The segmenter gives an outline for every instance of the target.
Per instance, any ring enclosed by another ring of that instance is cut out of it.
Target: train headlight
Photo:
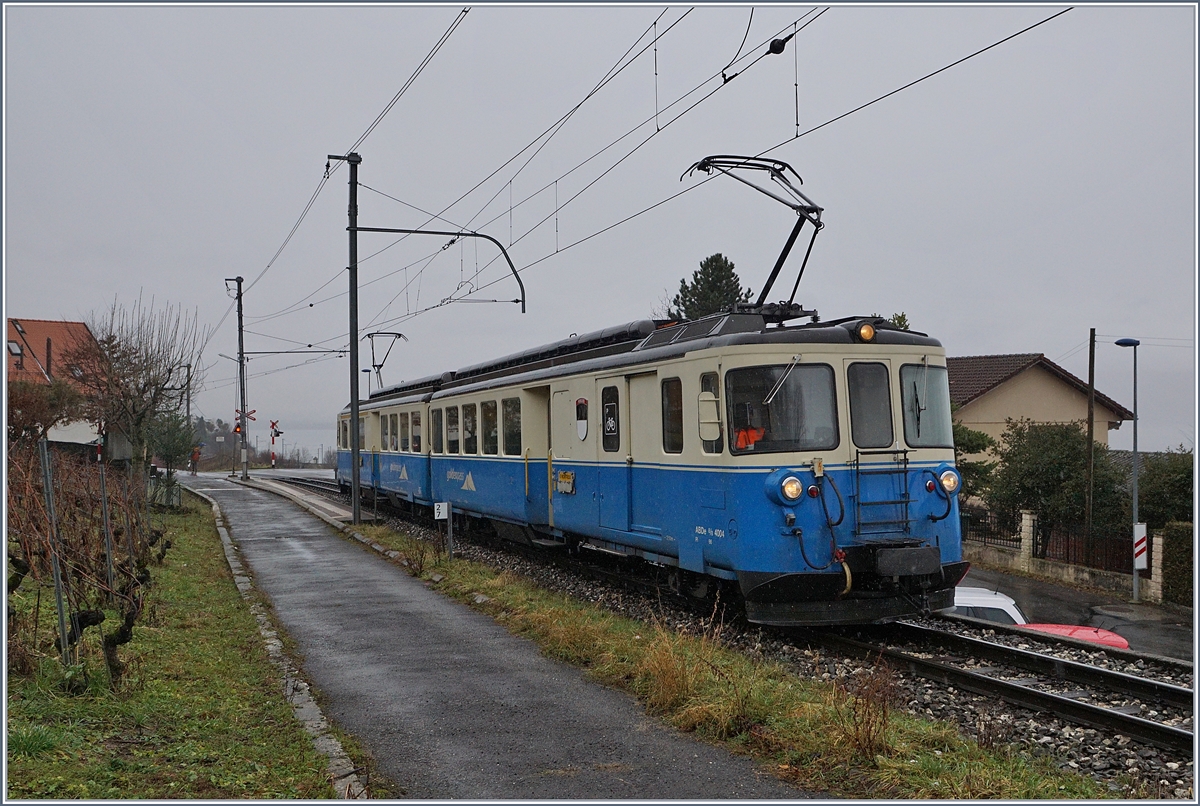
[[[955,493],[959,489],[960,479],[957,473],[953,470],[947,469],[940,474],[939,479],[943,489],[949,494]]]
[[[780,489],[783,497],[789,501],[797,501],[804,493],[804,485],[794,476],[788,476],[782,481]]]
[[[874,340],[876,333],[875,326],[868,322],[863,322],[858,325],[856,333],[859,339],[864,342],[870,342]]]

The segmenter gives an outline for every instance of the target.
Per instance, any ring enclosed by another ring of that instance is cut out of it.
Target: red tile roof
[[[1088,390],[1087,383],[1048,359],[1041,353],[1027,354],[1011,354],[959,357],[946,357],[951,401],[958,406],[965,405],[1032,367],[1037,366],[1049,372],[1086,395]],[[1095,394],[1096,402],[1108,409],[1123,421],[1134,419],[1131,411],[1097,390]]]
[[[37,383],[48,383],[51,378],[71,379],[71,375],[64,361],[64,355],[81,344],[96,341],[85,323],[77,322],[14,318],[8,318],[7,323],[7,377],[9,382],[26,381]]]

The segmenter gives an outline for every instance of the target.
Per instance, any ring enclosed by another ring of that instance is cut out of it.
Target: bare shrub
[[[867,758],[872,758],[885,748],[887,730],[898,694],[895,671],[880,657],[870,669],[836,682],[832,693],[833,722],[842,740],[851,746],[856,753]]]
[[[976,724],[976,742],[984,749],[995,751],[1008,746],[1012,739],[1014,731],[1014,726],[1010,719],[1007,719],[993,710],[988,710],[979,714]]]

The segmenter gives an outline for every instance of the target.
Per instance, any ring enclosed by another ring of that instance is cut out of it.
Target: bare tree
[[[96,339],[95,344],[81,346],[68,358],[81,369],[77,379],[84,390],[88,418],[105,430],[116,429],[125,434],[138,455],[146,444],[147,430],[156,416],[182,409],[187,392],[190,366],[193,389],[203,380],[198,355],[207,338],[207,328],[201,329],[195,310],[190,314],[171,304],[156,310],[153,297],[147,306],[140,296],[131,308],[126,308],[116,301],[103,313],[89,315],[87,323]]]

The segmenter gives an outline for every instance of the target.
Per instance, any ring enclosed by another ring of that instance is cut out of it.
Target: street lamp
[[[1115,341],[1116,346],[1133,347],[1133,412],[1134,416],[1133,435],[1132,511],[1133,529],[1133,548],[1134,556],[1132,600],[1136,604],[1139,600],[1139,558],[1143,559],[1141,567],[1145,567],[1144,554],[1139,554],[1139,538],[1141,538],[1144,553],[1145,525],[1139,522],[1138,497],[1138,477],[1139,465],[1138,442],[1137,370],[1137,348],[1140,344],[1139,340],[1131,338],[1122,338]]]

